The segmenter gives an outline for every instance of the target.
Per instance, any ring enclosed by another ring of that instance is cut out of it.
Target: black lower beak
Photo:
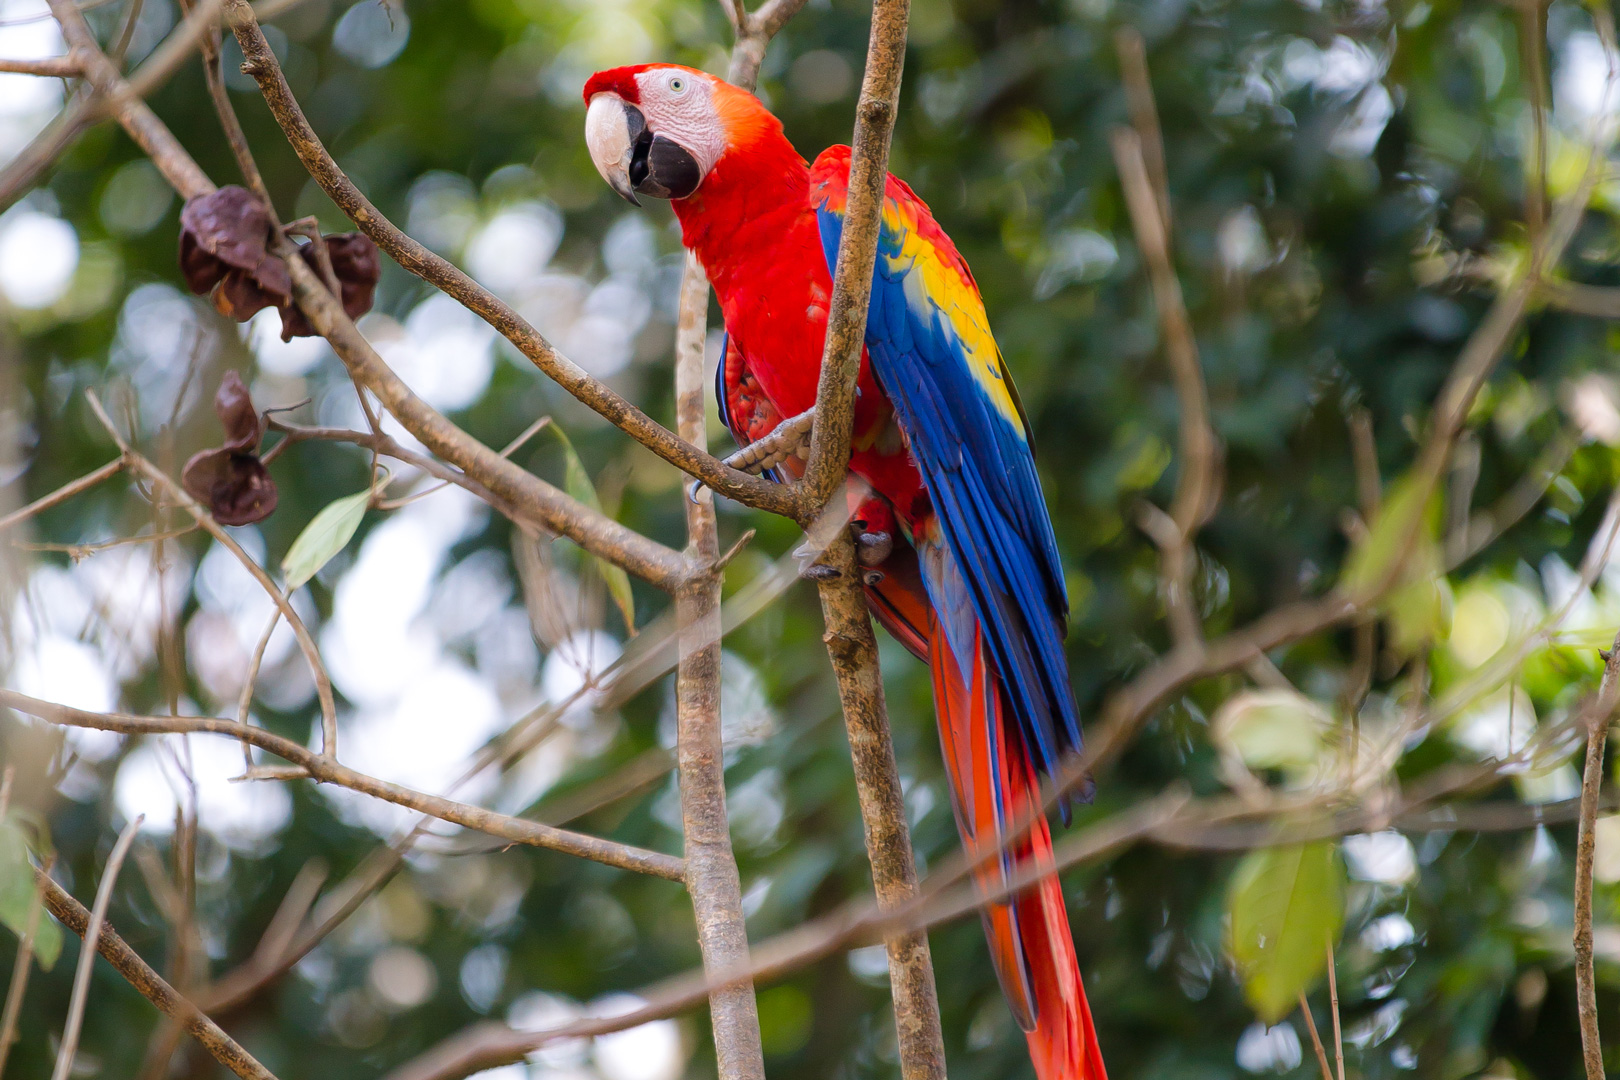
[[[636,137],[629,172],[629,179],[635,191],[660,198],[671,199],[685,198],[695,191],[702,179],[701,170],[695,158],[677,143],[643,128]]]

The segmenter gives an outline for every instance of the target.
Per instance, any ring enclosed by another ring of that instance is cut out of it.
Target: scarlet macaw
[[[925,205],[902,180],[889,176],[859,382],[848,494],[872,610],[884,626],[931,668],[942,745],[959,829],[969,856],[1000,847],[1010,825],[1034,817],[1034,825],[999,858],[984,859],[979,884],[991,888],[1023,869],[1052,865],[1052,837],[1040,807],[1037,773],[1053,774],[1081,746],[1079,724],[1063,647],[1068,611],[1062,567],[1032,457],[1027,419],[989,327],[981,297],[968,267]],[[753,95],[699,70],[657,63],[598,72],[584,86],[587,143],[596,166],[615,191],[638,206],[637,193],[672,199],[686,247],[696,254],[718,296],[728,337],[716,384],[723,417],[740,444],[756,443],[815,404],[834,264],[842,232],[851,151],[837,145],[808,165],[784,136],[782,125]],[[1049,875],[1010,902],[987,904],[983,919],[998,977],[1014,1015],[1026,1033],[1039,1080],[1104,1080],[1104,1070],[1079,973],[1059,881]],[[797,470],[795,456],[769,458]]]

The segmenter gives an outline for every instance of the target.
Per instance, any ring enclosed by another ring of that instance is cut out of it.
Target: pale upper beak
[[[640,206],[630,179],[630,169],[637,139],[645,128],[645,120],[639,110],[627,104],[616,94],[604,92],[594,95],[588,107],[585,129],[587,145],[594,164],[606,182],[619,194],[633,205]]]
[[[586,140],[593,161],[602,176],[614,190],[633,205],[640,206],[636,192],[664,199],[680,199],[691,195],[703,180],[703,170],[696,158],[676,141],[651,131],[641,110],[610,91],[593,96],[588,108],[586,122]]]

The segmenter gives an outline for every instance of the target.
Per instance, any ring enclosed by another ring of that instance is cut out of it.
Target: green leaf
[[[1399,655],[1410,656],[1446,635],[1450,628],[1453,608],[1451,588],[1445,577],[1436,572],[1412,581],[1392,591],[1383,605],[1387,614],[1391,635],[1390,645]]]
[[[1234,753],[1248,768],[1304,770],[1316,764],[1325,736],[1333,721],[1322,707],[1294,691],[1286,689],[1264,689],[1236,693],[1220,706],[1211,721],[1212,737],[1222,749]]]
[[[1325,969],[1328,948],[1336,940],[1342,924],[1344,905],[1344,875],[1335,844],[1327,840],[1308,844],[1255,850],[1245,857],[1233,875],[1228,892],[1229,946],[1248,1000],[1262,1021],[1274,1025],[1296,1007],[1298,998]]]
[[[29,855],[30,846],[24,832],[12,818],[0,819],[0,921],[20,937],[26,932],[32,909],[36,903],[37,891]],[[48,971],[52,968],[62,949],[62,934],[60,926],[49,915],[41,913],[37,924],[34,941],[34,954],[42,970]]]
[[[359,527],[372,495],[369,489],[337,500],[324,507],[306,526],[295,540],[282,562],[286,591],[291,592],[307,582],[348,544]]]
[[[1409,573],[1415,564],[1422,564],[1421,552],[1410,550],[1415,547],[1433,544],[1438,530],[1440,506],[1438,497],[1430,493],[1427,497],[1413,477],[1407,476],[1395,482],[1367,534],[1356,546],[1349,558],[1343,575],[1342,586],[1353,596],[1365,596],[1383,585],[1399,559],[1406,557],[1405,571]]]
[[[565,488],[570,496],[599,512],[603,509],[597,491],[566,432],[556,423],[548,426],[556,436],[563,450],[565,459]],[[630,634],[635,634],[634,603],[630,581],[625,570],[604,559],[595,558],[597,565],[610,594],[621,613]]]

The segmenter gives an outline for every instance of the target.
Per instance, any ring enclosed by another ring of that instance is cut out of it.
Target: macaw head
[[[722,157],[745,142],[749,134],[778,123],[753,95],[701,70],[670,64],[650,64],[599,71],[586,82],[583,95],[587,105],[586,140],[594,164],[611,187],[632,204],[640,206],[636,193],[669,199],[683,199],[695,192]]]

